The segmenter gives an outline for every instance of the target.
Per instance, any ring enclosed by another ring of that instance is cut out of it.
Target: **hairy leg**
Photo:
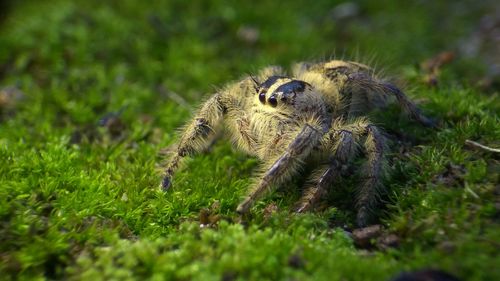
[[[361,143],[365,151],[367,160],[362,172],[362,181],[357,190],[356,201],[356,207],[357,211],[356,220],[358,226],[366,226],[370,221],[374,210],[379,202],[380,196],[384,191],[384,187],[382,182],[385,172],[385,161],[384,154],[386,150],[385,139],[377,127],[371,124],[365,119],[357,119],[345,125],[342,120],[338,120],[332,125],[332,129],[329,134],[331,139],[336,145],[332,147],[333,154],[338,162],[330,166],[318,177],[316,185],[307,190],[303,199],[305,209],[310,208],[311,205],[325,193],[325,190],[329,185],[338,175],[339,170],[334,168],[346,162],[356,154],[355,143]],[[343,133],[336,138],[330,133],[336,129]]]
[[[369,222],[373,212],[379,202],[379,199],[384,187],[382,184],[382,180],[385,172],[385,161],[384,157],[385,147],[386,146],[384,138],[378,129],[373,125],[363,125],[364,133],[366,137],[364,144],[367,160],[363,173],[364,175],[364,180],[358,190],[356,205],[358,210],[356,219],[359,226],[366,226]]]
[[[381,83],[386,90],[395,95],[399,105],[403,110],[405,112],[414,120],[427,127],[436,127],[436,122],[430,118],[422,114],[420,109],[399,89],[393,85],[389,83]]]
[[[326,141],[333,143],[331,144],[332,156],[330,162],[326,169],[323,167],[316,170],[313,174],[312,184],[308,187],[306,189],[303,196],[299,202],[296,212],[304,212],[312,209],[319,200],[327,194],[328,189],[331,185],[340,175],[342,165],[346,164],[355,153],[355,144],[352,132],[347,130],[340,130],[333,128],[330,134],[332,138]]]
[[[229,115],[228,121],[228,125],[235,136],[237,144],[245,151],[250,152],[254,150],[255,142],[251,137],[249,130],[249,124],[242,107],[248,106],[240,103],[246,97],[255,94],[256,81],[251,77],[246,77],[237,82],[229,84],[218,93],[209,98],[201,107],[192,121],[185,126],[181,134],[180,140],[175,151],[168,162],[161,185],[162,190],[167,190],[171,184],[171,178],[184,157],[201,151],[208,147],[212,142],[215,129],[218,128],[224,115]],[[258,79],[263,79],[269,75],[274,75],[282,73],[282,69],[278,67],[269,67],[262,70],[258,73]]]
[[[274,185],[279,184],[296,172],[299,165],[310,153],[313,148],[319,143],[323,135],[320,126],[315,126],[306,124],[289,145],[284,153],[275,161],[271,161],[269,165],[267,165],[267,169],[253,187],[245,199],[241,202],[237,208],[237,212],[241,214],[247,213],[250,208],[256,200],[262,196],[266,192]]]
[[[199,110],[193,120],[185,126],[181,135],[180,140],[175,150],[166,167],[161,185],[162,190],[167,190],[171,184],[171,179],[181,160],[186,156],[202,150],[209,144],[209,136],[214,134],[213,128],[216,127],[223,117],[225,107],[221,102],[220,94],[215,94],[207,100]]]
[[[333,60],[325,63],[303,63],[297,64],[294,68],[294,75],[320,86],[324,88],[322,90],[334,102],[339,102],[347,106],[337,110],[345,112],[344,118],[352,118],[363,115],[372,109],[384,106],[387,98],[390,94],[394,95],[401,109],[414,120],[427,127],[436,127],[435,121],[423,115],[418,107],[399,89],[390,83],[384,81],[377,78],[374,71],[368,66],[354,62],[346,61]],[[331,83],[321,82],[323,81],[330,81]]]
[[[353,72],[348,75],[348,79],[346,83],[346,88],[344,92],[349,93],[351,102],[349,106],[351,111],[362,111],[365,104],[372,107],[379,107],[385,104],[385,100],[389,93],[394,95],[400,108],[412,119],[426,127],[436,127],[435,121],[423,115],[421,111],[400,89],[388,82],[381,81],[374,77],[363,72]],[[348,115],[352,115],[350,111]]]

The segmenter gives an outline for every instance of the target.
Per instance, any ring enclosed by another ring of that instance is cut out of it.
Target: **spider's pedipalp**
[[[234,145],[238,148],[242,150],[251,155],[255,154],[257,143],[254,136],[251,131],[250,122],[247,114],[240,109],[233,109],[228,112],[226,120],[226,126],[231,133]]]
[[[309,155],[311,151],[320,141],[323,135],[321,127],[306,124],[290,144],[282,155],[274,162],[273,162],[260,178],[245,199],[241,202],[237,208],[237,212],[241,214],[247,213],[249,209],[253,204],[255,200],[259,198],[274,185],[279,183],[295,174],[300,163]]]

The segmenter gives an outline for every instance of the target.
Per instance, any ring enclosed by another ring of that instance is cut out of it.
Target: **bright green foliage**
[[[16,88],[8,106],[0,103],[0,278],[13,279],[136,280],[148,279],[250,280],[386,280],[402,271],[432,267],[443,269],[467,280],[499,280],[500,195],[498,155],[467,147],[466,138],[496,147],[500,146],[500,101],[496,84],[484,90],[475,83],[488,71],[482,58],[460,56],[459,50],[494,3],[425,1],[409,4],[404,1],[359,1],[354,18],[333,20],[333,1],[235,1],[31,1],[12,4],[5,20],[0,23],[0,89]],[[249,184],[257,161],[232,150],[227,140],[220,141],[209,153],[191,158],[174,179],[174,188],[165,194],[157,190],[160,178],[161,149],[175,142],[175,130],[188,119],[192,110],[215,87],[270,64],[288,65],[299,60],[317,60],[334,55],[359,53],[358,61],[374,55],[378,64],[414,89],[408,94],[418,101],[426,113],[443,122],[439,130],[424,129],[400,117],[395,109],[375,113],[388,133],[400,136],[404,143],[391,142],[389,193],[380,215],[383,226],[400,237],[400,247],[385,251],[356,249],[350,236],[338,226],[353,226],[352,192],[356,183],[347,178],[328,198],[329,209],[303,215],[290,214],[288,210],[300,194],[295,185],[278,191],[256,204],[247,227],[238,223],[234,210]],[[436,88],[425,85],[416,64],[444,50],[455,50],[459,58],[442,68]],[[215,204],[211,211],[221,217],[216,227],[199,227],[199,211]],[[259,31],[256,41],[238,35],[238,29],[251,27]],[[118,125],[99,126],[100,120],[112,113],[119,115]],[[279,211],[270,215],[264,209],[274,201]]]

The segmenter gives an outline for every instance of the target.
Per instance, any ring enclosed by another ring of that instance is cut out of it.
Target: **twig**
[[[496,153],[500,153],[500,149],[494,148],[489,147],[481,144],[477,142],[470,140],[466,140],[465,143],[471,146],[482,149],[487,151]]]
[[[172,91],[168,91],[167,95],[168,95],[169,99],[170,98],[174,101],[181,106],[185,108],[190,108],[189,103],[180,95]]]
[[[163,95],[171,99],[175,102],[182,107],[186,108],[190,108],[189,104],[183,97],[172,91],[168,90],[165,86],[161,85],[158,86],[158,91]]]

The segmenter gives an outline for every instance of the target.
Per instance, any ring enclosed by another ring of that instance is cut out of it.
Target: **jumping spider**
[[[198,111],[193,119],[184,128],[177,146],[167,165],[161,188],[166,191],[171,184],[171,179],[182,158],[207,148],[222,124],[233,140],[237,148],[261,160],[261,168],[248,194],[237,208],[237,213],[246,214],[254,202],[270,190],[297,175],[303,166],[315,167],[305,187],[304,194],[296,208],[296,212],[304,212],[313,208],[340,176],[341,166],[348,164],[358,153],[358,147],[362,147],[367,160],[356,199],[357,223],[361,227],[368,224],[383,188],[381,182],[384,171],[386,141],[379,128],[371,123],[365,115],[375,108],[382,108],[393,95],[399,105],[411,118],[425,126],[433,126],[433,121],[421,114],[420,110],[395,86],[378,78],[371,68],[362,64],[349,61],[333,60],[320,63],[299,63],[293,66],[292,76],[288,76],[280,67],[273,66],[263,69],[255,76],[249,76],[235,83],[227,85],[207,100]]]

